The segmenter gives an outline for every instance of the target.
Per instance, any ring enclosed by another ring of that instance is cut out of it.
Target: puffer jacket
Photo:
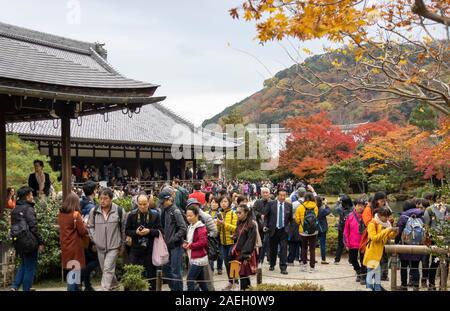
[[[222,245],[227,246],[235,244],[233,239],[236,232],[238,218],[235,212],[231,209],[227,209],[221,213],[222,215],[222,219],[224,220],[224,224],[222,225],[218,223],[217,225],[219,233],[221,246]]]
[[[126,215],[124,210],[122,213],[122,220],[119,219],[119,207],[113,203],[106,220],[105,220],[100,206],[91,209],[89,216],[88,227],[90,239],[92,240],[98,250],[105,252],[112,250],[121,248],[125,244],[126,236],[125,232],[126,224]]]
[[[344,234],[344,246],[350,249],[358,249],[360,244],[361,238],[360,227],[360,223],[363,223],[362,216],[362,215],[355,212],[353,212],[349,214],[345,223],[344,230],[343,234]]]
[[[318,207],[315,201],[307,201],[301,204],[300,204],[296,211],[295,216],[296,223],[299,225],[299,231],[300,235],[305,235],[304,233],[303,226],[306,210],[307,209],[314,209],[314,211],[317,218],[318,216]]]
[[[206,226],[200,220],[196,223],[188,227],[187,239],[189,243],[191,243],[190,247],[188,250],[188,256],[190,260],[203,258],[203,257],[207,256],[208,252],[207,253],[208,245],[208,234]]]

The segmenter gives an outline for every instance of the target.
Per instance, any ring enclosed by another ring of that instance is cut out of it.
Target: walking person
[[[187,205],[186,217],[189,223],[187,238],[182,247],[187,250],[189,261],[189,268],[187,276],[187,287],[188,291],[196,291],[196,282],[201,291],[208,291],[208,287],[205,281],[204,267],[208,265],[208,234],[206,226],[199,219],[199,214],[200,210],[197,204],[189,204],[189,201]]]
[[[338,228],[338,244],[335,257],[334,264],[339,264],[344,248],[344,244],[343,240],[344,238],[343,233],[346,220],[348,216],[353,210],[353,203],[351,199],[348,195],[344,194],[345,195],[341,195],[336,205],[335,210],[339,217]]]
[[[100,191],[100,205],[90,211],[88,223],[89,235],[95,245],[102,274],[101,285],[103,291],[108,291],[117,289],[119,285],[115,273],[117,258],[124,253],[126,237],[125,230],[125,225],[126,219],[122,208],[112,202],[114,195],[111,189],[106,188]]]
[[[126,235],[132,238],[129,256],[129,263],[132,264],[144,266],[144,278],[149,279],[149,291],[156,291],[156,281],[155,279],[157,267],[154,266],[152,260],[154,239],[160,236],[161,228],[161,221],[159,213],[155,210],[150,210],[150,202],[146,194],[140,194],[137,198],[138,208],[130,212],[127,218],[126,225]]]
[[[226,269],[229,283],[223,290],[229,290],[233,288],[234,283],[234,279],[230,277],[230,271],[231,251],[234,244],[234,240],[233,239],[236,232],[237,224],[238,219],[236,213],[232,210],[231,205],[231,198],[224,196],[219,199],[219,203],[222,211],[218,216],[216,220],[216,224],[218,229],[220,240],[222,255]]]
[[[216,223],[218,215],[219,216],[220,215],[219,204],[220,199],[217,197],[213,197],[210,204],[210,209],[208,212],[214,222],[215,226],[216,224],[217,233],[219,235],[218,229]],[[218,275],[222,275],[223,259],[221,249],[220,239],[218,235],[218,239],[219,252],[217,258],[217,273]],[[214,273],[214,262],[216,261],[210,260],[210,266],[213,273]]]
[[[61,263],[64,270],[64,274],[66,278],[68,291],[81,291],[81,273],[85,266],[85,255],[82,239],[88,237],[87,225],[83,221],[80,211],[80,199],[76,194],[72,192],[66,198],[63,203],[58,216],[59,233],[61,252]]]
[[[269,202],[271,201],[270,196],[270,190],[266,187],[260,188],[261,194],[261,198],[255,201],[253,207],[255,218],[258,224],[258,228],[260,235],[262,239],[262,246],[258,252],[259,256],[258,257],[258,262],[262,264],[266,255],[269,245],[269,236],[268,232],[264,232],[264,219],[266,216],[268,210]]]
[[[97,251],[95,245],[89,237],[88,237],[83,244],[84,244],[85,261],[86,265],[82,271],[82,284],[84,287],[84,291],[95,291],[91,283],[91,274],[99,265]],[[96,207],[94,200],[96,193],[98,187],[96,182],[91,181],[87,181],[83,186],[83,191],[84,195],[80,201],[81,215],[85,224],[88,225],[88,221],[90,213],[90,211]]]
[[[258,229],[256,223],[253,219],[253,216],[250,208],[246,204],[242,204],[237,207],[236,213],[238,217],[236,242],[232,252],[234,259],[240,261],[240,270],[239,274],[240,278],[240,289],[243,291],[248,289],[251,285],[250,276],[255,274],[257,262],[256,248],[257,234]]]
[[[361,278],[365,278],[366,273],[365,269],[363,265],[363,254],[359,252],[359,248],[361,241],[362,234],[365,230],[365,226],[362,217],[362,213],[364,209],[365,205],[365,201],[361,199],[358,199],[354,201],[355,205],[354,209],[347,218],[346,223],[345,221],[343,236],[344,234],[344,244],[346,248],[349,253],[349,260],[352,265],[354,270],[356,273],[356,282],[361,282]]]
[[[287,243],[289,226],[292,220],[292,205],[286,201],[286,190],[280,189],[278,192],[277,200],[271,201],[268,206],[268,210],[264,220],[265,226],[264,231],[269,233],[269,251],[270,265],[269,270],[273,272],[275,266],[278,253],[278,247],[280,247],[279,260],[280,272],[285,275],[288,274],[287,269]]]
[[[288,255],[287,259],[288,265],[293,265],[295,260],[300,262],[301,254],[301,237],[299,231],[299,226],[295,220],[295,216],[297,208],[304,202],[304,197],[306,193],[306,189],[304,187],[300,187],[297,191],[297,195],[291,196],[295,201],[291,201],[292,205],[292,210],[293,222],[292,220],[289,227],[288,242]]]
[[[305,193],[304,201],[297,209],[295,217],[297,224],[299,224],[299,232],[301,236],[302,240],[302,262],[301,271],[307,272],[307,252],[309,248],[310,258],[309,256],[310,267],[309,272],[316,272],[315,263],[316,263],[315,256],[315,251],[319,230],[318,213],[319,211],[314,194],[310,192]]]
[[[17,192],[18,199],[16,203],[16,207],[11,211],[11,235],[16,252],[16,253],[20,258],[20,264],[17,270],[14,281],[11,288],[11,291],[16,291],[23,285],[23,291],[29,291],[31,290],[38,264],[38,252],[44,252],[44,243],[42,237],[38,232],[36,214],[34,209],[33,194],[33,189],[25,186],[20,188]]]
[[[187,233],[187,226],[181,211],[174,203],[174,197],[171,192],[167,190],[163,190],[158,195],[158,199],[160,200],[161,208],[161,223],[165,239],[170,256],[169,261],[170,262],[163,267],[163,272],[166,277],[174,280],[169,280],[169,286],[172,291],[183,291],[182,270],[182,266],[184,250],[182,246]]]
[[[327,202],[326,198],[322,198],[318,196],[316,198],[316,203],[319,209],[318,217],[319,227],[318,239],[319,239],[321,259],[321,264],[329,264],[326,259],[326,238],[328,230],[328,224],[327,217],[331,212],[331,210],[327,203]]]

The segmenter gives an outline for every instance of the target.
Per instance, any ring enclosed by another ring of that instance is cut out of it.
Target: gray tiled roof
[[[119,73],[99,55],[99,44],[83,42],[10,25],[0,22],[0,78],[5,78],[66,86],[96,88],[144,88],[155,87],[156,85],[127,78]]]
[[[207,135],[203,136],[193,124],[183,119],[160,104],[142,106],[140,113],[130,118],[121,111],[116,111],[108,114],[108,122],[104,122],[103,115],[92,115],[81,118],[81,126],[77,126],[77,120],[71,120],[71,137],[73,142],[78,141],[94,142],[98,143],[105,142],[111,143],[111,142],[148,145],[171,145],[174,143],[190,145],[193,139],[198,147],[203,142],[204,146],[210,146],[232,148],[236,146],[235,142],[217,137],[213,138]],[[35,123],[25,122],[11,124],[7,126],[8,132],[31,137],[54,137],[60,139],[61,133],[60,124],[55,122],[56,130],[53,125],[53,121],[36,121]],[[185,134],[184,138],[174,137],[170,134],[175,125],[181,125],[185,126]]]

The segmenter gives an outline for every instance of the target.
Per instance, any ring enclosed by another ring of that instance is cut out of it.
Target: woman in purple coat
[[[398,221],[399,233],[396,239],[396,244],[410,244],[414,245],[419,243],[416,241],[409,240],[413,233],[409,235],[405,232],[405,227],[408,231],[412,228],[406,228],[409,220],[414,221],[417,226],[422,225],[422,234],[424,234],[423,227],[423,219],[424,210],[417,208],[414,202],[410,201],[405,201],[403,211]],[[419,290],[420,273],[418,268],[422,255],[404,254],[400,254],[399,256],[401,264],[401,290],[407,290],[408,280],[407,282],[408,274],[408,266],[409,268],[414,290]],[[415,230],[414,234],[418,239],[420,231],[419,227]],[[402,238],[403,232],[405,234],[403,240]]]

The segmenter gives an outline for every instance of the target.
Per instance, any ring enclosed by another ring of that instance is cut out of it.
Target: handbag
[[[167,246],[165,242],[162,234],[160,230],[159,232],[159,236],[154,238],[153,248],[152,253],[152,261],[153,265],[157,267],[162,266],[168,263],[169,261],[169,254]]]
[[[242,261],[239,270],[239,274],[240,276],[244,276],[255,275],[256,273],[257,268],[256,249],[254,249],[251,254],[249,259]],[[236,248],[243,231],[244,231],[245,227],[244,227],[240,230],[239,234],[238,239],[231,252],[232,256],[237,259],[240,255]]]

